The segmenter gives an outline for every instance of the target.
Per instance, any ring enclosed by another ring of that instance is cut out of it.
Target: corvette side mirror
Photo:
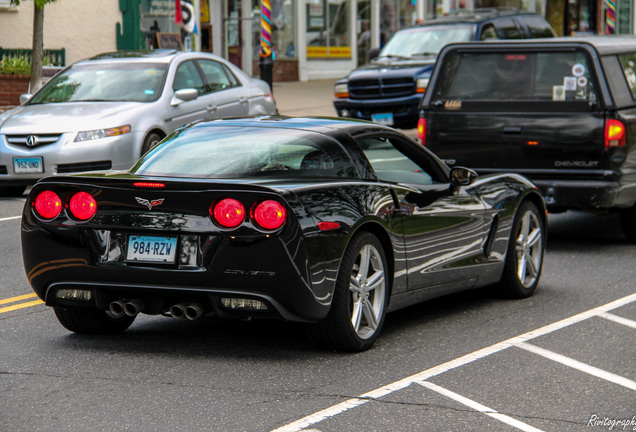
[[[468,168],[462,167],[452,167],[450,174],[450,179],[451,185],[456,186],[467,186],[473,183],[477,179],[478,175],[475,171]]]

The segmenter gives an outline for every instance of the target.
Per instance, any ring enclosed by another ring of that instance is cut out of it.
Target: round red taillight
[[[254,208],[253,214],[253,218],[257,225],[268,230],[274,230],[280,228],[284,223],[286,219],[286,210],[284,206],[276,201],[268,200],[260,203]]]
[[[69,209],[72,215],[76,218],[83,221],[90,219],[96,213],[97,207],[95,199],[89,194],[85,192],[79,192],[73,195],[69,203]]]
[[[34,205],[36,211],[39,216],[45,219],[52,219],[58,216],[62,209],[62,202],[59,196],[55,193],[51,191],[44,191],[37,196],[35,200]]]
[[[212,205],[210,209],[210,214],[218,224],[226,228],[236,228],[245,220],[245,208],[239,201],[230,198],[226,198]]]

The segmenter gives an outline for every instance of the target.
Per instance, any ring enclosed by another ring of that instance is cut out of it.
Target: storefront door
[[[242,0],[227,0],[225,10],[224,20],[225,34],[226,58],[235,65],[242,68],[242,49],[243,45],[242,36]]]

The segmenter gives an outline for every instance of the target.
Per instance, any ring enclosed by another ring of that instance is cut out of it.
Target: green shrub
[[[30,75],[30,71],[31,67],[30,62],[30,58],[27,56],[20,56],[18,57],[7,57],[0,61],[0,74],[17,75]],[[48,57],[43,58],[43,66],[48,66],[53,64]]]

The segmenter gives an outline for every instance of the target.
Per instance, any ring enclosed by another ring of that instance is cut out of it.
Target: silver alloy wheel
[[[351,324],[358,337],[366,339],[374,335],[384,311],[386,291],[386,284],[385,271],[382,259],[378,251],[374,246],[367,244],[362,247],[356,259],[352,271],[350,285],[350,290],[352,298],[351,317]]]
[[[516,241],[517,269],[517,276],[523,287],[528,288],[534,284],[540,274],[543,250],[543,241],[542,226],[537,215],[532,211],[526,211],[522,218],[520,231]]]

